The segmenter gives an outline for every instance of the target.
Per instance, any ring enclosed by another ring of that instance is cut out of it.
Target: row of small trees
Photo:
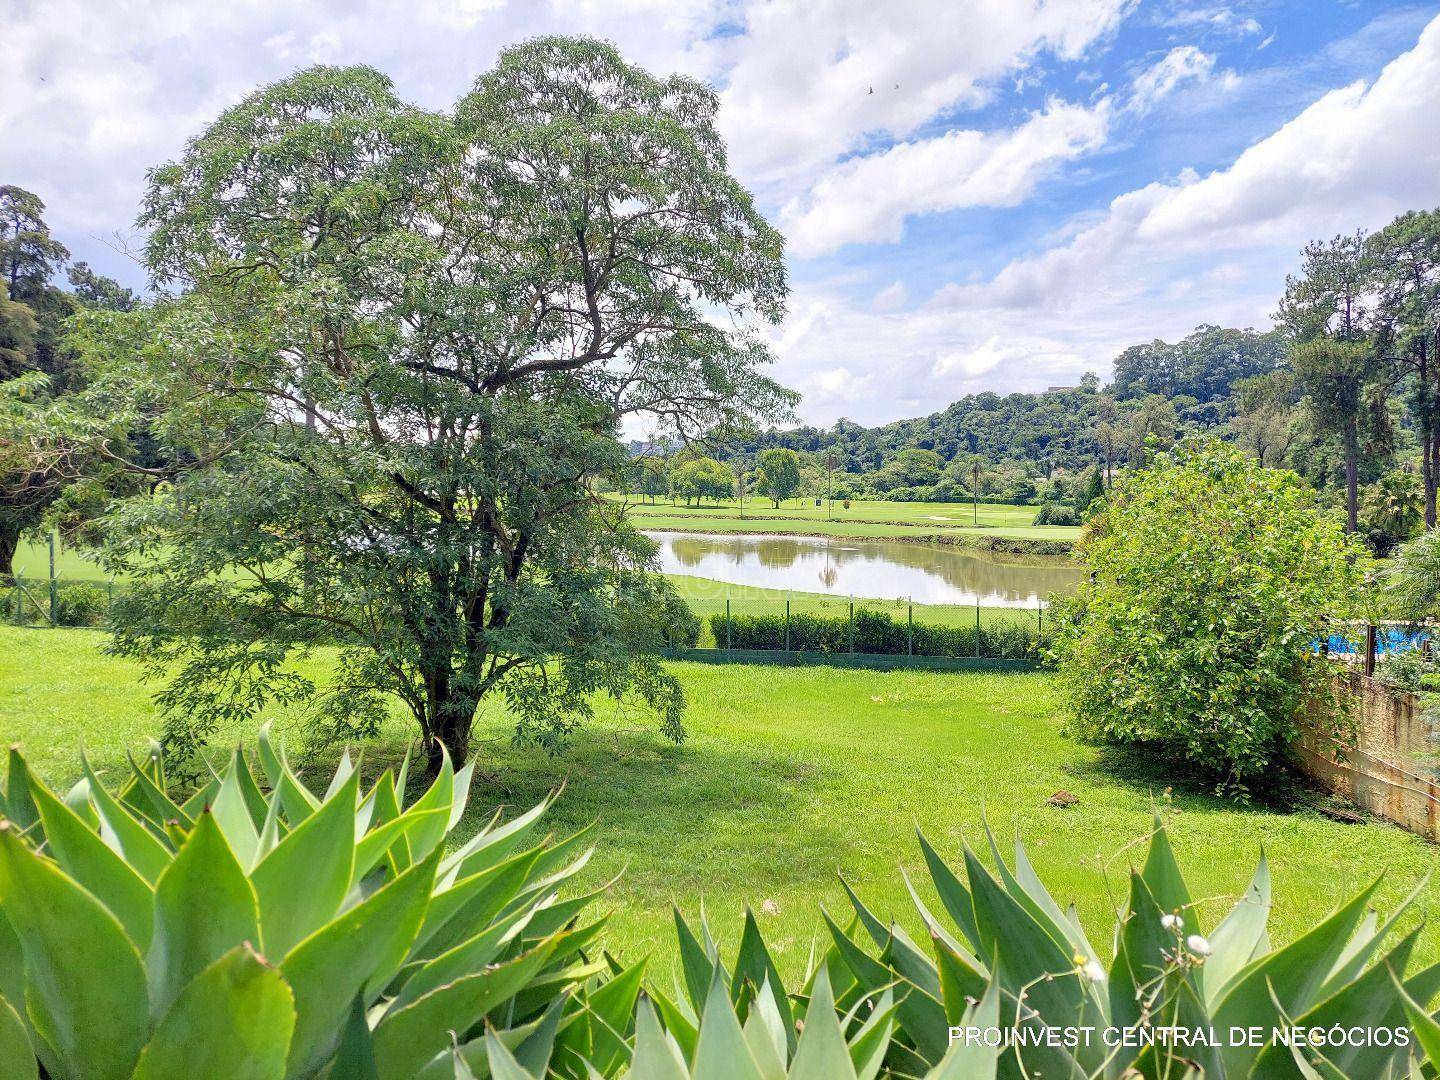
[[[790,449],[776,448],[760,452],[754,469],[737,472],[730,463],[687,449],[669,458],[655,454],[643,454],[632,460],[625,471],[625,487],[651,500],[666,497],[692,505],[708,500],[716,502],[742,498],[751,490],[767,497],[777,509],[784,500],[794,497],[801,491],[803,482],[799,456]]]

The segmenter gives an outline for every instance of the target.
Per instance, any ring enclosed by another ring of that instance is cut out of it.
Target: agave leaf
[[[717,970],[706,996],[692,1067],[693,1080],[764,1080],[750,1052],[724,983]]]
[[[521,1065],[512,1053],[494,1033],[487,1031],[484,1037],[490,1074],[494,1080],[539,1080],[539,1076]]]
[[[138,951],[112,913],[50,861],[27,849],[8,824],[0,823],[0,907],[14,928],[24,954],[27,977],[27,1011],[37,1033],[53,1049],[61,1072],[91,1080],[123,1080],[130,1076],[148,1029],[148,1002],[144,970]]]
[[[522,913],[501,919],[487,925],[476,935],[433,959],[412,965],[402,971],[403,985],[395,996],[392,1008],[401,1008],[448,983],[487,966],[521,933],[527,917]]]
[[[1279,1020],[1277,1006],[1288,1015],[1300,1015],[1314,1004],[1326,978],[1345,949],[1347,941],[1363,919],[1365,908],[1379,884],[1378,880],[1295,941],[1250,963],[1231,980],[1214,1012],[1214,1023],[1220,1028],[1250,1025],[1272,1026]],[[1242,1075],[1259,1050],[1241,1045],[1220,1048],[1226,1070]]]
[[[1190,893],[1185,883],[1163,822],[1157,811],[1154,816],[1154,828],[1146,860],[1141,875],[1155,900],[1163,911],[1181,916],[1185,935],[1197,933],[1199,929]]]
[[[955,952],[943,941],[937,938],[934,943],[937,957],[937,967],[941,985],[941,1001],[944,1006],[946,1022],[950,1025],[959,1023],[970,1002],[981,997],[992,980],[988,974],[969,957]]]
[[[427,819],[438,817],[443,811],[434,810],[407,813],[378,825],[362,836],[356,846],[354,867],[352,874],[352,887],[372,871],[386,855],[394,845],[406,842],[406,836],[412,830],[423,825],[428,825]],[[408,845],[402,861],[407,865],[410,861]]]
[[[268,955],[284,957],[295,945],[334,917],[349,891],[355,856],[354,816],[359,780],[352,774],[338,792],[279,842],[254,868],[250,877],[260,904],[262,942]]]
[[[426,818],[426,826],[411,833],[409,839],[411,859],[422,859],[445,838],[448,831],[448,817],[454,803],[455,775],[449,754],[441,745],[442,764],[430,787],[409,809],[422,811],[439,809],[446,812],[433,818]]]
[[[130,867],[153,885],[173,858],[170,850],[111,796],[94,772],[82,751],[81,758],[87,782],[87,797],[97,816],[102,839],[121,855]]]
[[[446,1050],[446,1032],[464,1033],[480,1021],[485,1014],[510,999],[544,967],[556,950],[558,939],[550,939],[529,952],[506,962],[443,986],[405,1007],[388,1011],[374,1029],[377,1070],[383,1080],[409,1079],[430,1059]]]
[[[1062,935],[1067,945],[1073,950],[1092,957],[1098,955],[1085,934],[1078,919],[1062,911],[1042,882],[1030,861],[1024,846],[1017,837],[1015,845],[1015,865],[1013,877],[1019,888],[1038,910],[1044,914]]]
[[[631,1049],[626,1041],[630,1035],[636,1001],[643,982],[646,962],[642,960],[601,985],[585,997],[583,1012],[577,1013],[558,1035],[561,1045],[573,1049],[577,1042],[583,1042],[586,1048],[584,1058],[603,1075],[612,1075],[631,1057]],[[587,1031],[583,1037],[580,1033],[582,1026]]]
[[[1242,897],[1209,936],[1212,953],[1198,973],[1206,1005],[1213,1008],[1230,979],[1262,952],[1271,905],[1271,883],[1268,861],[1263,852],[1253,879]]]
[[[1403,1001],[1395,991],[1390,972],[1404,972],[1420,933],[1418,926],[1398,942],[1382,960],[1294,1022],[1300,1027],[1329,1029],[1336,1024],[1346,1029],[1358,1026],[1369,1029],[1402,1027],[1406,1021]],[[1406,1053],[1406,1047],[1351,1046],[1328,1047],[1324,1059],[1345,1076],[1381,1076]],[[1440,967],[1433,967],[1404,983],[1403,990],[1412,997],[1428,1001],[1440,988]],[[1282,1047],[1272,1046],[1262,1052],[1255,1067],[1262,1071],[1272,1064],[1275,1055],[1283,1051]]]
[[[193,820],[202,812],[210,807],[219,791],[220,783],[218,779],[212,776],[205,784],[195,790],[185,801],[181,807],[185,820]]]
[[[347,1015],[336,1052],[321,1074],[327,1080],[378,1080],[374,1058],[372,1037],[366,1018],[365,1001],[357,994]],[[290,1061],[295,1061],[293,1040]]]
[[[918,829],[917,834],[934,885],[942,905],[973,948],[978,947],[979,933],[975,923],[972,901],[969,892],[924,836]]]
[[[154,895],[150,885],[142,878],[78,816],[38,781],[32,784],[32,794],[44,827],[49,852],[68,875],[91,893],[115,915],[139,950],[148,948],[152,932]]]
[[[701,1012],[711,985],[714,981],[718,965],[714,963],[689,928],[678,907],[673,907],[673,914],[677,935],[681,966],[688,998],[697,1013]],[[728,991],[729,985],[728,976],[722,969],[720,973]]]
[[[1359,975],[1400,920],[1431,883],[1428,873],[1393,911],[1383,924],[1376,928],[1376,917],[1373,911],[1367,912],[1360,931],[1354,935],[1327,978],[1318,995],[1323,998],[1349,983]]]
[[[835,1009],[833,994],[824,965],[818,969],[813,985],[804,1030],[799,1038],[789,1075],[790,1080],[855,1080],[855,1069]]]
[[[259,848],[259,832],[240,781],[240,769],[236,768],[233,760],[222,778],[210,808],[216,822],[242,866],[248,868],[255,866]]]
[[[537,848],[518,855],[494,867],[459,881],[445,891],[436,893],[430,903],[415,948],[417,956],[428,958],[439,955],[470,936],[471,927],[488,923],[501,913],[528,881],[541,849]]]
[[[1111,1023],[1121,1027],[1134,1026],[1140,1018],[1141,1007],[1136,995],[1164,998],[1164,986],[1172,966],[1164,955],[1179,948],[1177,933],[1163,928],[1162,920],[1167,913],[1157,902],[1144,878],[1132,869],[1129,901],[1118,930],[1116,955],[1110,968],[1108,984]],[[1122,1047],[1117,1049],[1121,1060],[1128,1060],[1127,1051],[1134,1049]],[[1158,1017],[1151,1022],[1161,1026],[1168,1022],[1165,1017]]]
[[[254,891],[210,812],[202,813],[179,852],[158,881],[154,898],[155,931],[147,963],[154,1016],[161,1016],[184,987],[203,970],[244,942],[260,942],[257,900]]]
[[[869,1015],[849,1040],[849,1052],[858,1080],[873,1080],[883,1065],[895,1027],[896,1004],[892,991],[886,990],[875,1002]],[[856,1012],[852,1011],[848,1015],[843,1026],[849,1031],[856,1019]]]
[[[292,994],[277,970],[265,964],[249,946],[239,946],[213,963],[188,984],[163,1017],[140,1057],[132,1080],[172,1080],[183,1077],[203,1077],[207,1080],[281,1080],[295,1018]]]
[[[746,980],[756,988],[768,983],[774,992],[774,1000],[786,1033],[788,1050],[793,1051],[796,1045],[794,1017],[777,968],[765,944],[752,911],[746,907],[744,925],[733,974],[731,993],[734,1000],[740,980]]]
[[[699,1017],[689,1011],[689,1005],[678,992],[673,998],[654,988],[647,988],[647,995],[664,1021],[665,1027],[678,1046],[687,1061],[692,1059],[698,1042],[699,1026]]]
[[[177,820],[188,826],[193,824],[193,820],[180,805],[176,804],[157,783],[150,773],[137,764],[132,757],[129,761],[132,771],[130,786],[137,796],[137,800],[142,797],[147,808],[146,815],[153,825],[158,825],[162,830],[167,821]]]
[[[691,1080],[681,1048],[673,1037],[662,1028],[655,1011],[647,999],[641,998],[637,1010],[635,1047],[631,1066],[624,1075],[629,1080]]]
[[[388,972],[401,963],[419,929],[439,859],[433,857],[418,864],[300,943],[283,961],[280,967],[295,995],[297,1020],[290,1056],[290,1074],[306,1075],[327,1056],[338,1025],[357,998],[378,994],[377,976],[388,982]]]
[[[980,1000],[968,1008],[957,1026],[962,1029],[962,1036],[953,1042],[937,1066],[927,1074],[926,1080],[995,1080],[999,1056],[997,1050],[986,1046],[981,1039],[966,1040],[963,1033],[967,1029],[985,1030],[1000,1027],[1000,989],[997,981],[991,980]]]
[[[31,794],[31,779],[28,766],[16,745],[9,750],[7,779],[5,794],[5,816],[24,833],[29,830],[39,822],[39,815]]]
[[[459,877],[467,877],[496,865],[513,851],[554,802],[554,793],[526,812],[498,827],[487,826],[459,848],[448,855],[441,865],[441,878],[448,883]]]
[[[1393,970],[1388,970],[1394,992],[1400,1001],[1419,1048],[1423,1053],[1423,1059],[1433,1064],[1440,1063],[1440,1023],[1428,1013],[1426,1007],[1416,1000],[1399,981],[1398,977]]]
[[[759,1070],[767,1079],[776,1078],[784,1080],[786,1073],[786,1063],[789,1056],[788,1033],[781,1018],[773,987],[766,980],[758,990],[742,1028],[743,1033]]]
[[[1072,954],[1080,950],[1087,956],[1095,955],[1088,948],[1081,950],[1071,927],[1057,905],[1036,878],[1035,883],[1038,895],[1032,895],[1021,883],[1005,862],[987,821],[982,818],[983,828],[999,880],[1012,899],[1029,913],[1034,921],[1044,929],[1064,951]],[[1024,859],[1023,847],[1017,838],[1015,846],[1019,858]]]
[[[0,997],[0,1074],[12,1080],[38,1080],[38,1065],[26,1026],[20,1016],[5,998]]]
[[[241,793],[255,828],[259,830],[268,813],[268,805],[264,795],[258,786],[250,769],[241,747],[237,746],[234,751],[229,766],[229,771],[234,773]]]
[[[349,745],[342,748],[342,757],[321,800],[322,804],[339,793],[346,783],[355,772],[355,768],[350,755]]]

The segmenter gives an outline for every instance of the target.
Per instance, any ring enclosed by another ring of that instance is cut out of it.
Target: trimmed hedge
[[[975,625],[955,626],[916,622],[913,626],[913,655],[919,656],[1041,659],[1043,642],[1037,628],[1017,621],[1005,621],[979,628],[978,652]],[[791,651],[841,655],[851,651],[851,625],[848,617],[832,617],[801,613],[790,616],[789,647]],[[911,651],[907,646],[907,625],[885,612],[861,608],[855,612],[853,631],[853,651],[860,655],[904,655]],[[731,615],[729,620],[728,643],[733,649],[770,651],[786,649],[786,621],[783,615]],[[718,648],[727,647],[727,617],[723,612],[710,615],[710,626]]]

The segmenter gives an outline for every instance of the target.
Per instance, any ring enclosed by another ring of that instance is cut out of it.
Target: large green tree
[[[1289,363],[1319,431],[1338,439],[1344,474],[1347,527],[1353,533],[1358,526],[1359,476],[1363,444],[1385,436],[1390,416],[1385,407],[1385,370],[1369,328],[1374,262],[1363,234],[1357,233],[1306,246],[1299,276],[1290,276],[1276,317],[1287,333]]]
[[[800,488],[801,480],[798,454],[787,448],[773,448],[761,452],[758,459],[758,473],[757,484],[777,509],[783,500],[792,497]]]
[[[309,700],[319,734],[371,730],[391,697],[404,702],[438,763],[441,745],[463,761],[480,701],[503,695],[522,735],[555,742],[587,715],[595,692],[640,696],[661,714],[666,732],[679,738],[683,693],[655,658],[668,588],[651,572],[655,548],[589,487],[590,477],[624,475],[621,419],[637,412],[660,418],[673,437],[786,415],[794,397],[762,374],[770,355],[752,327],[781,318],[786,290],[781,239],[728,172],[713,90],[685,77],[655,78],[595,41],[545,38],[508,50],[450,113],[427,112],[399,100],[386,76],[367,68],[312,68],[250,94],[192,141],[181,159],[153,171],[143,213],[151,274],[172,293],[142,311],[88,321],[98,398],[128,396],[135,413],[154,413],[154,435],[192,463],[154,497],[134,500],[112,519],[110,558],[140,582],[117,608],[115,648],[169,674],[167,738],[180,748],[203,740],[214,723],[278,697]],[[334,681],[317,688],[284,661],[321,643],[339,646]]]
[[[65,340],[72,316],[78,309],[134,305],[134,294],[79,262],[69,271],[74,293],[52,284],[69,253],[52,235],[44,218],[45,204],[37,195],[13,185],[0,186],[0,582],[13,581],[13,562],[22,534],[39,526],[61,498],[72,498],[88,488],[76,482],[95,479],[97,460],[80,445],[59,431],[54,418],[65,411],[66,398],[81,385],[76,356]]]
[[[1420,467],[1426,528],[1433,528],[1437,522],[1437,491],[1440,487],[1440,211],[1406,213],[1369,238],[1368,247],[1375,283],[1379,293],[1375,322],[1382,349],[1396,368],[1397,381],[1402,384],[1420,450]]]

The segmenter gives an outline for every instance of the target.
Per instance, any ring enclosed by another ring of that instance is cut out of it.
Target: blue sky
[[[254,86],[310,63],[369,63],[389,73],[405,97],[441,109],[461,94],[505,45],[542,32],[602,35],[654,71],[685,70],[716,85],[733,168],[786,235],[793,294],[789,319],[773,332],[778,377],[803,392],[802,418],[827,425],[842,415],[869,424],[939,409],[966,392],[1040,389],[1074,382],[1087,369],[1106,375],[1113,355],[1135,341],[1177,336],[1203,322],[1264,327],[1305,240],[1384,223],[1403,209],[1440,206],[1440,3],[1159,0],[795,0],[416,0],[402,5],[350,0],[132,3],[0,0],[0,65],[13,74],[0,106],[3,177],[45,197],[52,225],[77,256],[133,284],[144,278],[127,252],[144,240],[131,228],[146,168],[176,155],[187,137]]]

